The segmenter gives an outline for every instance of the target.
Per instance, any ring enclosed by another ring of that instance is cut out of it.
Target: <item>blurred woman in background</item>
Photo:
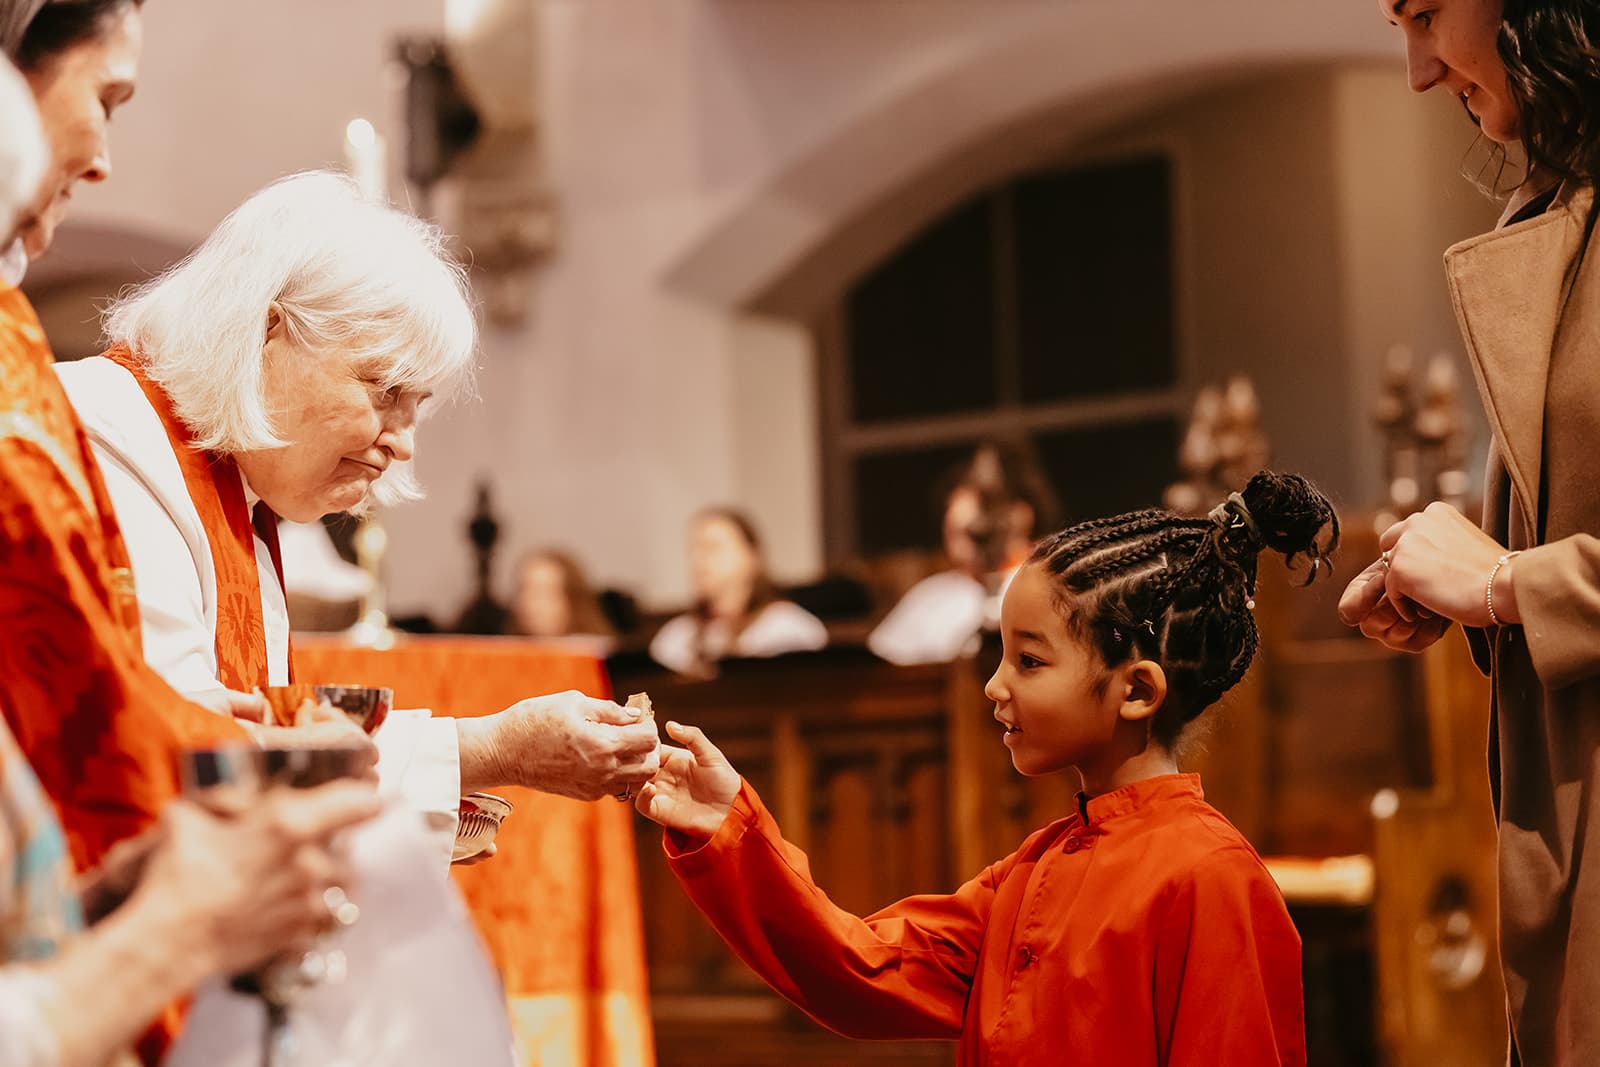
[[[549,547],[532,550],[518,564],[516,586],[511,605],[515,633],[543,640],[575,644],[596,655],[605,655],[615,643],[615,629],[606,617],[582,567],[574,557],[561,550]]]
[[[827,630],[815,616],[782,597],[767,574],[760,539],[748,517],[731,508],[714,508],[702,512],[693,519],[690,541],[691,580],[696,598],[694,609],[667,622],[650,643],[650,654],[657,662],[679,673],[700,676],[712,675],[719,660],[736,657],[765,657],[826,647]]]
[[[942,520],[942,541],[949,568],[922,579],[906,593],[867,638],[868,648],[881,658],[900,665],[945,662],[955,659],[981,629],[997,627],[999,600],[1016,569],[1032,549],[1036,531],[1060,525],[1053,491],[1030,450],[1010,443],[987,442],[948,477]]]

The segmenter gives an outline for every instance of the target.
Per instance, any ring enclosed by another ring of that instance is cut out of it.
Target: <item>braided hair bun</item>
[[[1168,700],[1153,725],[1156,739],[1171,746],[1184,727],[1242,679],[1256,651],[1259,639],[1253,615],[1258,556],[1263,549],[1277,551],[1293,567],[1302,557],[1311,561],[1305,585],[1325,569],[1339,539],[1338,517],[1328,499],[1303,476],[1262,471],[1204,518],[1185,518],[1157,508],[1078,524],[1040,542],[1031,558],[1055,578],[1070,626],[1096,644],[1109,667],[1139,656],[1159,662],[1168,676]]]

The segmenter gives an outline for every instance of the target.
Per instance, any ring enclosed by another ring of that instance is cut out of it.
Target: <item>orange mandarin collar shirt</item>
[[[744,961],[780,993],[825,1026],[849,1037],[882,1039],[939,1038],[959,1041],[960,1065],[1056,1066],[1065,1064],[1263,1067],[1306,1063],[1300,941],[1275,883],[1253,849],[1225,818],[1205,802],[1197,775],[1152,778],[1087,801],[1087,822],[1077,813],[1037,831],[1016,851],[949,895],[912,896],[862,920],[836,907],[811,880],[805,855],[782,840],[773,818],[746,782],[716,836],[702,843],[668,832],[665,845],[671,866],[692,899]]]

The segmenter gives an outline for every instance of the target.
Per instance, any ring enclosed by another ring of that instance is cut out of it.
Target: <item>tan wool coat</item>
[[[1494,698],[1490,760],[1499,824],[1500,939],[1512,1026],[1514,1065],[1600,1064],[1600,538],[1600,242],[1594,234],[1594,189],[1564,186],[1543,212],[1462,243],[1446,252],[1446,270],[1461,330],[1493,434],[1484,509],[1484,529],[1509,548],[1526,550],[1513,565],[1521,624],[1472,635],[1480,664],[1492,674]],[[1508,209],[1506,219],[1517,219],[1524,196]]]

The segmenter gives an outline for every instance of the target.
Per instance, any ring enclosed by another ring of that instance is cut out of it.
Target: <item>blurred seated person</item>
[[[541,640],[560,642],[603,658],[617,642],[615,629],[606,617],[582,567],[572,555],[554,548],[540,548],[527,553],[518,565],[516,586],[511,607],[514,632]]]
[[[652,659],[674,671],[686,675],[708,677],[715,673],[715,663],[726,658],[768,657],[796,651],[814,651],[827,646],[827,630],[815,616],[781,596],[767,574],[759,537],[749,519],[735,509],[712,508],[698,514],[692,522],[690,541],[691,580],[696,598],[695,608],[666,622],[649,645]]]
[[[870,650],[883,659],[901,666],[954,660],[976,633],[997,624],[999,600],[1014,573],[1031,549],[1038,529],[1054,529],[1059,523],[1053,493],[1029,450],[1008,443],[990,442],[980,446],[973,457],[952,474],[944,500],[943,542],[950,569],[931,575],[912,587],[867,638]]]

